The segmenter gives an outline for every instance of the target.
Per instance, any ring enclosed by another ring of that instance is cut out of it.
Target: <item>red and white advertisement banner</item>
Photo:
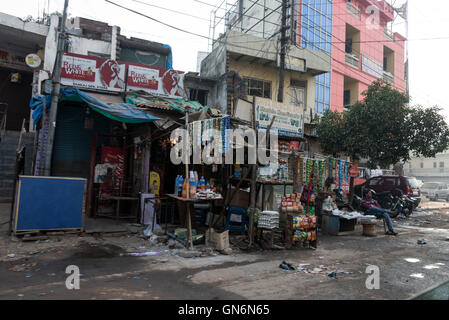
[[[68,53],[64,53],[62,64],[61,81],[62,84],[86,89],[121,92],[133,90],[136,91],[141,90],[157,96],[172,98],[179,98],[185,96],[184,89],[184,73],[177,70],[167,69],[117,61],[94,57]]]
[[[170,69],[166,69],[132,64],[128,64],[127,90],[141,90],[159,96],[175,98],[185,97],[184,88],[184,76],[183,72]]]
[[[125,85],[126,65],[122,63],[111,60],[87,56],[66,53],[63,55],[61,75],[61,84],[88,89],[121,92],[125,90]]]

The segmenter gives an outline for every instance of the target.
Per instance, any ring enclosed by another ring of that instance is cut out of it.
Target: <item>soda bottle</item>
[[[189,185],[190,183],[190,196],[191,198],[195,197],[196,193],[196,189],[197,185],[195,177],[193,171],[191,171]]]
[[[184,183],[184,177],[180,175],[179,177],[178,186],[178,190],[176,190],[176,194],[178,197],[182,197],[182,190]]]
[[[183,198],[187,198],[187,192],[189,192],[188,187],[189,189],[188,181],[189,180],[185,179],[183,185],[182,192],[182,196]]]
[[[206,185],[204,177],[202,176],[200,180],[199,186],[200,184],[200,189],[203,191],[205,191],[206,187]]]

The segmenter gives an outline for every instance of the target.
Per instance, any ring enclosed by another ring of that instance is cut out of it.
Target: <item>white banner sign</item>
[[[278,130],[278,135],[282,136],[303,137],[303,127],[304,123],[303,114],[303,108],[295,106],[291,106],[281,103],[274,102],[270,100],[258,98],[256,101],[256,121],[258,121],[259,127],[261,129],[266,129],[271,123],[273,116],[276,116],[272,128]]]

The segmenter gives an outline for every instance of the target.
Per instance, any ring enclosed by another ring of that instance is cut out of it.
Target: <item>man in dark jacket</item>
[[[388,235],[392,235],[396,236],[397,234],[394,230],[392,222],[389,214],[387,210],[381,208],[377,201],[372,198],[372,191],[367,191],[365,197],[361,203],[362,208],[367,210],[365,215],[372,215],[376,216],[376,218],[380,219],[384,219],[386,223],[389,230],[386,234]]]

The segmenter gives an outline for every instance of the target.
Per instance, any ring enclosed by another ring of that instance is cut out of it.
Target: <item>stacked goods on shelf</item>
[[[258,180],[262,182],[289,182],[289,174],[288,159],[279,159],[279,164],[270,163],[270,165],[263,167],[258,167],[257,172]]]
[[[279,140],[278,144],[279,148],[280,153],[281,152],[285,152],[287,153],[291,151],[291,149],[290,142],[286,141]]]
[[[264,211],[259,214],[258,219],[258,227],[264,229],[270,229],[270,230],[279,228],[279,212],[273,211]]]
[[[317,219],[314,213],[314,207],[311,200],[309,203],[309,209],[307,212],[301,203],[301,193],[294,193],[285,196],[282,198],[281,207],[281,211],[288,214],[292,216],[293,241],[302,242],[309,241],[309,242],[317,240]]]
[[[293,239],[295,241],[316,241],[317,237],[316,230],[316,223],[317,221],[316,216],[305,216],[301,216],[293,217],[293,226],[294,230]]]
[[[277,177],[279,181],[287,181],[289,180],[288,161],[289,160],[283,159],[279,159],[278,177]]]
[[[288,194],[282,197],[281,204],[281,212],[294,214],[298,214],[303,212],[303,208],[301,204],[300,197],[300,193],[295,193],[291,194]]]

